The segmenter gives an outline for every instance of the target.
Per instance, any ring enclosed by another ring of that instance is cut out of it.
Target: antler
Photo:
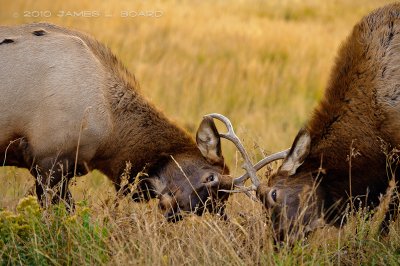
[[[206,115],[208,116],[217,119],[224,123],[228,130],[228,132],[226,133],[220,133],[220,137],[222,137],[229,140],[235,144],[242,156],[244,160],[244,164],[243,167],[248,175],[251,179],[252,180],[252,184],[251,189],[256,190],[260,183],[259,179],[256,175],[256,169],[254,168],[250,158],[247,152],[242,144],[240,140],[236,135],[234,131],[233,127],[229,119],[222,115],[221,114],[213,113],[213,114]],[[241,183],[236,182],[235,185],[239,185],[243,186],[243,184]]]
[[[290,150],[291,149],[287,149],[270,155],[264,158],[254,165],[255,170],[257,171],[264,167],[265,166],[270,163],[277,160],[284,159],[287,155]],[[246,172],[241,176],[237,178],[234,179],[234,184],[241,184],[245,182],[249,177],[249,174]]]
[[[223,122],[228,129],[228,133],[220,133],[220,137],[222,137],[229,140],[235,144],[242,156],[244,160],[243,168],[245,169],[246,173],[239,177],[234,179],[233,184],[237,187],[241,189],[237,190],[220,190],[226,192],[243,192],[250,197],[253,198],[249,192],[257,189],[260,184],[260,181],[255,173],[269,163],[280,159],[284,159],[288,153],[290,149],[284,150],[266,157],[253,166],[252,162],[240,140],[236,135],[234,131],[233,127],[229,119],[222,115],[217,113],[206,115],[206,116],[217,119]],[[245,187],[244,183],[249,177],[253,184],[249,187]]]

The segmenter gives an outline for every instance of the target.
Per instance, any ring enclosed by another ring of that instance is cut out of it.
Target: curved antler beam
[[[232,125],[229,119],[222,115],[217,113],[213,113],[206,116],[217,119],[224,123],[228,130],[228,132],[226,133],[220,133],[221,137],[229,140],[235,144],[242,156],[244,160],[244,164],[243,167],[250,178],[251,179],[254,186],[257,187],[259,186],[260,182],[256,174],[256,169],[254,168],[250,158],[248,154],[240,140],[235,133]]]

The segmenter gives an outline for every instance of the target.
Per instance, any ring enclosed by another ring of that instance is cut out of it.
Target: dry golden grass
[[[392,1],[362,0],[346,0],[326,1],[312,0],[186,1],[113,1],[91,0],[69,1],[2,1],[0,12],[0,24],[17,24],[38,21],[47,21],[87,32],[109,46],[140,82],[142,93],[169,116],[194,133],[203,115],[212,112],[218,112],[230,117],[239,135],[243,138],[255,161],[267,153],[288,147],[322,95],[338,47],[357,21],[373,9]],[[87,201],[93,220],[105,226],[110,233],[106,238],[108,252],[105,260],[96,257],[99,253],[94,246],[71,254],[72,261],[45,259],[48,264],[108,263],[113,264],[205,264],[209,265],[276,264],[281,265],[304,264],[396,264],[399,259],[400,237],[398,224],[394,224],[387,238],[378,240],[376,235],[354,235],[355,227],[367,228],[368,222],[361,221],[365,216],[358,216],[345,229],[325,228],[318,231],[304,244],[290,249],[274,250],[267,220],[260,206],[241,195],[232,196],[228,204],[229,222],[222,222],[216,216],[190,217],[177,224],[167,224],[157,209],[155,202],[148,204],[136,204],[125,201],[117,208],[113,207],[114,191],[108,180],[97,171],[77,180],[73,188],[74,199]],[[0,167],[0,206],[13,210],[34,182],[27,171]],[[234,175],[241,173],[235,151],[231,144],[223,142],[223,150]],[[120,11],[160,11],[161,17],[121,17]],[[74,16],[57,16],[62,12],[85,11],[97,12],[86,18]],[[36,246],[37,252],[46,250]]]

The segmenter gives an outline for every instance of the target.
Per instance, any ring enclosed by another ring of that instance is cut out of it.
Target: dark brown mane
[[[342,149],[349,150],[352,140],[362,142],[356,128],[369,128],[364,133],[365,138],[371,138],[375,133],[374,131],[384,119],[380,113],[376,102],[369,99],[376,99],[376,91],[385,69],[382,65],[382,60],[393,37],[393,23],[400,15],[396,10],[400,9],[400,4],[393,5],[384,7],[373,12],[356,25],[350,35],[341,47],[337,57],[323,98],[319,104],[307,126],[313,142],[325,141],[326,147],[315,147],[315,150],[321,150],[332,145],[340,145]],[[338,144],[337,139],[344,140]],[[335,136],[330,135],[333,131]],[[383,68],[383,72],[378,70]]]

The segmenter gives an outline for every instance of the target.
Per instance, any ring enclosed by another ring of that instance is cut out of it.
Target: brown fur
[[[379,202],[379,194],[385,193],[390,177],[386,170],[387,163],[383,145],[397,147],[400,142],[400,4],[392,4],[376,10],[361,20],[341,47],[323,98],[311,119],[297,137],[289,154],[276,174],[272,176],[269,185],[262,185],[257,193],[267,204],[273,202],[269,194],[276,189],[281,201],[275,212],[282,216],[284,204],[292,201],[291,206],[286,206],[289,210],[284,215],[291,219],[299,216],[299,196],[305,186],[312,186],[316,181],[319,185],[314,191],[313,202],[318,206],[309,208],[308,217],[302,223],[310,223],[323,213],[328,221],[335,219],[343,210],[350,195],[357,197],[370,206],[376,206]],[[305,148],[298,149],[300,153],[304,151],[304,159],[294,154],[299,137],[308,135],[310,140],[308,152]],[[291,169],[292,162],[297,160],[298,165],[292,169],[295,174],[289,174],[282,169]],[[276,227],[286,227],[277,221]],[[351,192],[350,190],[349,171],[351,171]]]
[[[151,196],[161,196],[165,194],[171,195],[178,204],[162,207],[167,210],[167,216],[171,217],[171,212],[194,211],[198,213],[206,207],[211,209],[209,203],[205,203],[209,197],[213,199],[211,203],[219,205],[218,199],[227,199],[227,193],[216,193],[219,186],[229,188],[231,181],[222,175],[228,174],[220,148],[220,144],[215,147],[218,158],[212,157],[202,153],[199,149],[208,150],[209,141],[221,142],[213,121],[202,121],[198,134],[205,131],[206,141],[198,144],[184,130],[168,119],[139,93],[138,84],[135,79],[111,52],[108,48],[91,37],[80,32],[45,23],[38,23],[12,27],[0,27],[0,39],[13,40],[0,45],[5,54],[18,53],[29,46],[36,45],[38,50],[47,45],[51,48],[52,43],[65,43],[73,48],[66,54],[73,60],[85,59],[85,65],[73,65],[71,71],[79,72],[79,68],[86,69],[96,74],[92,79],[88,76],[88,87],[84,87],[77,82],[70,81],[76,77],[60,71],[57,78],[69,81],[82,95],[72,95],[62,101],[73,101],[78,102],[78,107],[85,111],[81,118],[76,120],[69,128],[62,128],[57,124],[48,129],[45,120],[56,121],[58,117],[52,117],[53,110],[43,111],[50,116],[41,120],[40,115],[33,128],[41,128],[50,137],[52,145],[45,146],[46,136],[38,135],[29,128],[30,118],[25,114],[20,114],[26,122],[17,126],[4,122],[7,127],[3,131],[5,138],[0,140],[0,154],[6,154],[3,159],[6,165],[13,165],[29,168],[38,164],[40,172],[34,167],[31,172],[36,176],[47,176],[49,171],[54,168],[55,163],[61,163],[67,182],[74,172],[75,154],[79,152],[77,164],[78,174],[83,174],[87,170],[98,169],[107,175],[113,182],[119,191],[122,176],[127,162],[131,164],[129,181],[133,182],[138,173],[143,172],[138,192],[133,196],[147,199]],[[79,103],[85,93],[99,100],[91,106]],[[61,175],[56,171],[50,179],[45,178],[52,188],[61,181]],[[217,175],[220,181],[218,185],[208,186],[209,175]],[[59,61],[47,62],[50,70],[67,68],[63,66],[58,67]],[[37,180],[36,188],[39,198],[43,195],[42,184]],[[76,119],[66,111],[59,111],[68,121]],[[34,67],[37,59],[33,53],[26,58]],[[60,197],[65,199],[68,189],[65,181]],[[58,112],[64,102],[52,102]],[[28,92],[37,88],[24,83]],[[34,116],[37,106],[32,106],[32,114],[27,114]],[[17,138],[21,140],[9,145],[8,142]],[[17,120],[16,114],[8,114],[12,119]],[[12,64],[6,58],[3,65]],[[47,80],[46,72],[40,80]],[[125,187],[123,193],[128,194],[129,189]],[[6,110],[4,121],[8,119]],[[26,73],[28,77],[36,74]],[[55,137],[61,132],[61,138]],[[18,79],[27,78],[21,75]],[[39,92],[32,91],[37,96]],[[53,95],[58,96],[57,90]],[[37,68],[41,67],[38,61]],[[68,131],[74,132],[72,136]]]

